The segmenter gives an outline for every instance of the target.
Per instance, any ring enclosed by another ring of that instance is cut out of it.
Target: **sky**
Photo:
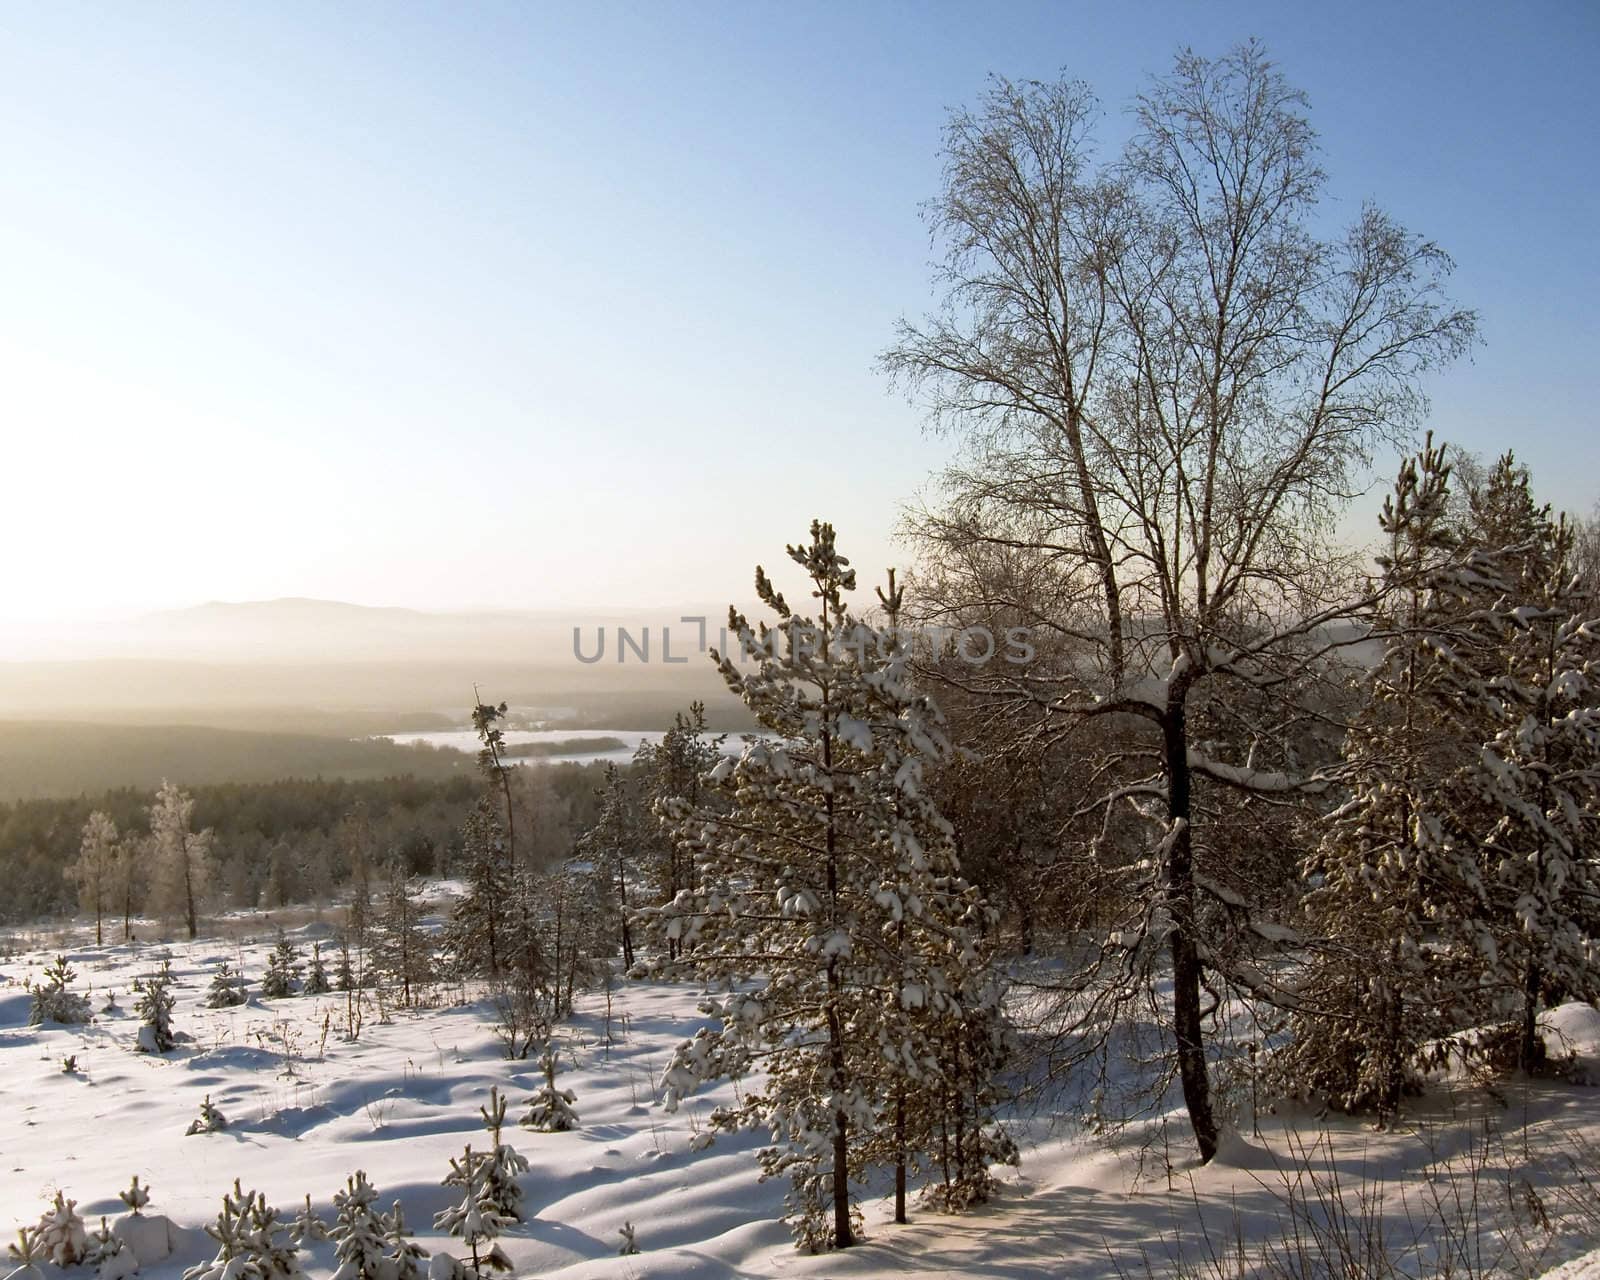
[[[1455,257],[1454,296],[1480,312],[1484,340],[1470,359],[1428,380],[1436,433],[1482,454],[1514,445],[1548,500],[1587,513],[1600,495],[1596,136],[1600,7],[1571,3],[1421,4],[412,4],[13,4],[0,11],[0,618],[39,620],[292,595],[425,608],[641,606],[748,597],[751,571],[825,517],[867,577],[910,554],[892,541],[899,512],[949,450],[874,368],[897,319],[931,307],[930,245],[917,210],[939,187],[939,133],[948,110],[976,100],[987,75],[1088,80],[1106,105],[1105,137],[1121,136],[1128,99],[1185,44],[1211,55],[1254,35],[1311,99],[1336,216],[1372,198]]]

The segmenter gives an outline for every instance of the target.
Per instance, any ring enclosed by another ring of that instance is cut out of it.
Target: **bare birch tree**
[[[1177,1070],[1203,1160],[1214,1155],[1217,1138],[1202,1029],[1205,956],[1197,933],[1196,782],[1281,794],[1294,784],[1287,772],[1266,770],[1248,740],[1235,761],[1213,758],[1191,733],[1191,710],[1231,681],[1270,702],[1314,653],[1336,642],[1327,627],[1351,605],[1330,517],[1363,482],[1374,449],[1404,439],[1425,408],[1419,376],[1458,355],[1474,340],[1475,320],[1443,295],[1448,256],[1369,205],[1340,237],[1322,239],[1317,207],[1325,185],[1305,101],[1253,42],[1211,60],[1187,51],[1135,101],[1133,137],[1120,155],[1101,163],[1092,140],[1100,109],[1083,84],[993,81],[976,111],[956,111],[946,128],[944,185],[926,213],[942,259],[943,309],[922,323],[903,323],[883,366],[965,443],[937,498],[912,519],[949,592],[946,604],[1005,606],[1058,641],[1057,661],[987,675],[986,692],[1028,704],[1046,733],[1112,717],[1155,764],[1132,779],[1110,772],[1099,804],[1131,807],[1156,829],[1142,936],[1165,946],[1171,961]]]

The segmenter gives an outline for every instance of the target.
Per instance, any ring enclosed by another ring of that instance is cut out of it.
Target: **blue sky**
[[[907,558],[890,543],[897,510],[943,454],[872,367],[898,316],[930,304],[929,247],[916,210],[938,188],[938,134],[947,109],[974,100],[988,72],[1043,79],[1064,71],[1097,87],[1115,143],[1129,96],[1185,43],[1211,54],[1254,34],[1311,98],[1338,218],[1371,197],[1457,258],[1456,296],[1482,313],[1483,346],[1429,384],[1436,432],[1480,452],[1515,444],[1548,499],[1587,512],[1600,494],[1595,229],[1600,226],[1594,82],[1600,8],[1575,2],[1506,5],[986,4],[400,4],[16,5],[0,10],[0,401],[8,472],[0,512],[9,583],[0,616],[45,617],[291,594],[420,607],[650,605],[745,596],[751,569],[825,515],[864,569]]]

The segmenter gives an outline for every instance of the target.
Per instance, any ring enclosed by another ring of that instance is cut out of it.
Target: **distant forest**
[[[378,863],[398,862],[415,875],[451,875],[462,849],[462,827],[483,787],[472,757],[452,752],[418,752],[391,747],[402,758],[454,757],[461,767],[444,777],[410,775],[379,778],[281,778],[273,781],[190,784],[202,770],[197,757],[188,771],[172,770],[194,798],[193,828],[215,830],[209,909],[274,907],[290,903],[328,901],[348,880],[352,842],[358,838]],[[0,801],[0,924],[78,913],[77,890],[63,872],[78,856],[86,819],[97,810],[109,815],[124,834],[148,831],[148,813],[156,788],[123,786],[66,797]],[[537,808],[538,817],[526,820],[526,848],[530,857],[551,863],[570,854],[575,836],[594,822],[605,766],[564,764],[519,771],[519,807]],[[259,744],[270,735],[210,735],[203,731],[172,730],[171,734],[129,729],[150,742],[152,757],[185,745],[199,754],[232,736]]]

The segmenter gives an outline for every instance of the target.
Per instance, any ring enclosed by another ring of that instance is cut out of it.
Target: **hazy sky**
[[[1118,136],[1128,96],[1185,43],[1212,54],[1254,33],[1309,95],[1342,211],[1371,196],[1457,257],[1456,296],[1482,312],[1485,346],[1431,385],[1436,430],[1479,451],[1514,442],[1548,498],[1588,511],[1600,491],[1596,94],[1600,9],[1590,2],[1506,4],[1487,4],[483,4],[12,4],[0,9],[0,396],[4,617],[36,617],[293,594],[425,607],[653,604],[747,596],[750,570],[826,515],[863,568],[906,557],[889,546],[897,503],[913,493],[942,452],[872,368],[897,316],[929,305],[928,246],[916,209],[938,187],[938,133],[947,108],[974,100],[988,72],[1043,78],[1064,70],[1097,86]]]

